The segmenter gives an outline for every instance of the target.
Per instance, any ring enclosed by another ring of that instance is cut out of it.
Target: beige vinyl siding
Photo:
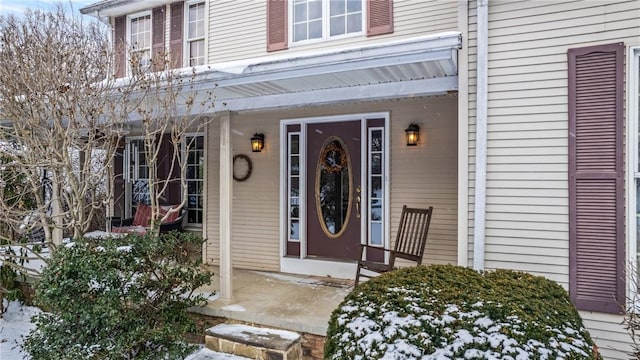
[[[569,48],[617,42],[636,45],[640,40],[640,1],[489,1],[489,60],[486,237],[486,268],[509,268],[531,272],[554,280],[568,288],[569,273],[568,160],[568,87],[567,52]],[[622,316],[582,312],[586,324],[604,356],[609,359],[629,358],[623,353],[628,347],[629,339],[621,325]],[[475,124],[475,90],[476,2],[470,4],[470,57],[470,123]],[[475,142],[475,126],[470,126],[470,192],[473,189]],[[469,194],[470,213],[469,217],[470,235],[473,230],[473,192]]]
[[[284,119],[379,112],[390,112],[391,163],[391,225],[390,234],[392,240],[395,233],[402,205],[421,207],[434,206],[434,211],[426,249],[425,263],[456,263],[457,259],[457,98],[453,96],[438,97],[388,102],[377,102],[314,108],[300,108],[287,111],[257,112],[235,115],[232,121],[234,154],[248,154],[253,161],[253,174],[247,181],[240,183],[234,180],[232,251],[233,267],[279,271],[280,251],[279,216],[280,212],[279,175],[279,121]],[[208,194],[206,231],[207,247],[205,261],[214,264],[219,263],[219,213],[218,209],[219,123],[215,121],[209,126],[208,141]],[[421,126],[421,145],[415,148],[407,147],[404,130],[413,121]],[[249,152],[249,138],[257,131],[265,133],[265,150],[258,154]]]
[[[261,56],[266,55],[266,1],[258,0],[210,0],[209,13],[209,42],[208,47],[210,63],[215,63]]]
[[[279,271],[279,158],[278,143],[279,129],[277,119],[237,115],[232,115],[231,128],[233,155],[246,154],[251,159],[253,167],[252,175],[243,182],[233,181],[233,204],[231,252],[233,267],[275,271]],[[217,119],[209,126],[208,143],[208,182],[207,225],[206,238],[208,239],[206,261],[215,264],[219,263],[219,146],[220,142],[219,123]],[[252,153],[250,147],[250,138],[256,132],[265,133],[265,149],[259,153]]]
[[[568,279],[568,253],[567,122],[567,66],[566,53],[569,48],[618,41],[636,40],[640,34],[638,23],[640,12],[638,2],[617,3],[590,1],[543,2],[491,1],[489,5],[489,76],[487,186],[487,243],[486,268],[504,267],[525,270],[537,264],[543,265],[533,272],[555,279],[566,286]],[[531,252],[531,239],[545,239],[542,253]],[[494,248],[493,237],[513,238],[512,244]],[[471,24],[470,46],[475,48],[475,23]],[[475,110],[474,97],[470,97],[471,113]],[[475,65],[471,65],[470,76],[475,77]],[[475,15],[475,2],[469,12]],[[473,126],[470,130],[470,138],[475,135]]]
[[[391,119],[391,227],[390,238],[393,243],[400,217],[400,210],[403,205],[418,207],[434,207],[425,253],[425,264],[457,264],[457,258],[457,97],[430,98],[417,106],[404,105],[393,109]],[[420,125],[420,146],[413,148],[407,147],[403,131],[411,121]]]
[[[631,338],[621,326],[622,316],[607,314],[581,311],[580,314],[583,320],[584,325],[589,331],[592,338],[596,343],[604,359],[608,360],[613,359],[617,359],[624,360],[634,358],[629,355],[631,350],[630,343]]]
[[[262,0],[212,0],[209,10],[209,59],[211,63],[215,63],[264,56],[271,54],[293,53],[315,49],[326,49],[332,47],[357,46],[384,42],[394,39],[406,38],[457,30],[457,2],[453,0],[394,0],[394,30],[392,34],[368,37],[365,35],[349,37],[335,40],[321,41],[310,44],[301,45],[289,44],[289,49],[270,53],[266,52],[266,2]]]

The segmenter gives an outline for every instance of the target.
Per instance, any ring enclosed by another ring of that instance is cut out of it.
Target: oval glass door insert
[[[351,207],[351,167],[350,158],[346,147],[343,141],[337,137],[330,137],[325,142],[320,152],[316,174],[316,204],[319,221],[325,234],[332,238],[338,237],[344,231],[349,220],[349,215]]]

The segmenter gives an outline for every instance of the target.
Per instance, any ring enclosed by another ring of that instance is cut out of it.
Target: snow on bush
[[[109,238],[102,240],[85,239],[58,249],[53,255],[36,285],[35,303],[48,311],[33,318],[37,328],[26,337],[23,348],[33,360],[86,359],[149,359],[182,359],[193,351],[193,347],[185,342],[185,333],[195,330],[195,322],[187,315],[187,308],[205,303],[205,298],[194,291],[210,281],[212,274],[201,269],[198,263],[189,260],[187,248],[202,243],[202,239],[186,233],[170,233],[157,237],[132,235],[122,238]]]
[[[325,359],[371,360],[376,359],[514,359],[601,359],[593,343],[565,290],[555,282],[525,273],[505,270],[479,273],[467,268],[434,265],[400,269],[373,279],[355,288],[332,314],[325,344]]]

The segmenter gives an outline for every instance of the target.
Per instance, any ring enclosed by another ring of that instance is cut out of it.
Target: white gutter
[[[488,0],[478,0],[477,7],[477,68],[476,101],[477,105],[476,114],[476,145],[475,168],[475,196],[474,219],[474,234],[473,267],[476,270],[483,270],[485,259],[485,238],[486,216],[487,138],[487,111],[488,55]]]

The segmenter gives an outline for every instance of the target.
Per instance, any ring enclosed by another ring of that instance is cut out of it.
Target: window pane
[[[343,0],[331,0],[330,5],[330,16],[340,15],[345,13],[345,1]]]
[[[371,223],[371,225],[370,244],[373,245],[381,246],[382,244],[382,224],[380,223]]]
[[[382,177],[380,176],[372,176],[371,179],[371,197],[374,198],[381,198],[383,197],[382,188]]]
[[[371,132],[371,151],[382,151],[383,142],[382,141],[382,130],[375,130]]]
[[[189,50],[190,52],[189,60],[190,66],[194,66],[203,65],[205,61],[204,62],[205,57],[204,50],[205,43],[204,40],[194,41],[190,42]]]
[[[347,0],[347,12],[350,13],[357,12],[361,12],[362,8],[362,1],[360,0]]]
[[[308,39],[307,38],[307,26],[306,22],[301,24],[296,24],[294,27],[294,42],[296,41],[300,41]]]
[[[291,183],[290,196],[294,197],[298,197],[299,195],[299,178],[295,177],[292,177],[291,179]]]
[[[291,209],[290,214],[291,218],[299,218],[299,206],[292,206]]]
[[[291,150],[291,154],[299,154],[299,136],[297,135],[292,135],[291,138],[290,146]]]
[[[189,210],[188,213],[188,222],[191,223],[202,223],[202,211],[200,210]]]
[[[292,220],[291,223],[291,228],[290,239],[295,240],[299,240],[300,238],[300,230],[299,221],[295,220]]]
[[[380,221],[382,220],[382,216],[383,208],[382,210],[383,203],[382,199],[372,200],[371,217],[371,221]]]
[[[322,1],[320,0],[313,0],[311,1],[310,1],[308,6],[309,16],[309,20],[323,19],[322,18]]]
[[[374,174],[382,174],[382,155],[378,153],[379,154],[372,154],[371,157],[371,173]]]
[[[351,14],[347,16],[347,33],[361,32],[362,28],[362,16],[359,12],[355,14]]]
[[[330,25],[330,36],[334,36],[344,34],[345,32],[345,18],[342,16],[337,17],[331,18]]]
[[[307,20],[307,7],[306,3],[299,3],[301,4],[296,4],[294,7],[294,16],[293,20],[295,24],[296,23]]]
[[[322,38],[322,20],[316,20],[318,21],[313,21],[309,23],[309,37],[307,38],[311,39]]]
[[[299,175],[299,157],[297,156],[292,156],[291,159],[291,175]]]
[[[188,36],[189,38],[193,38],[197,37],[197,28],[199,23],[197,22],[190,22],[188,26]]]

